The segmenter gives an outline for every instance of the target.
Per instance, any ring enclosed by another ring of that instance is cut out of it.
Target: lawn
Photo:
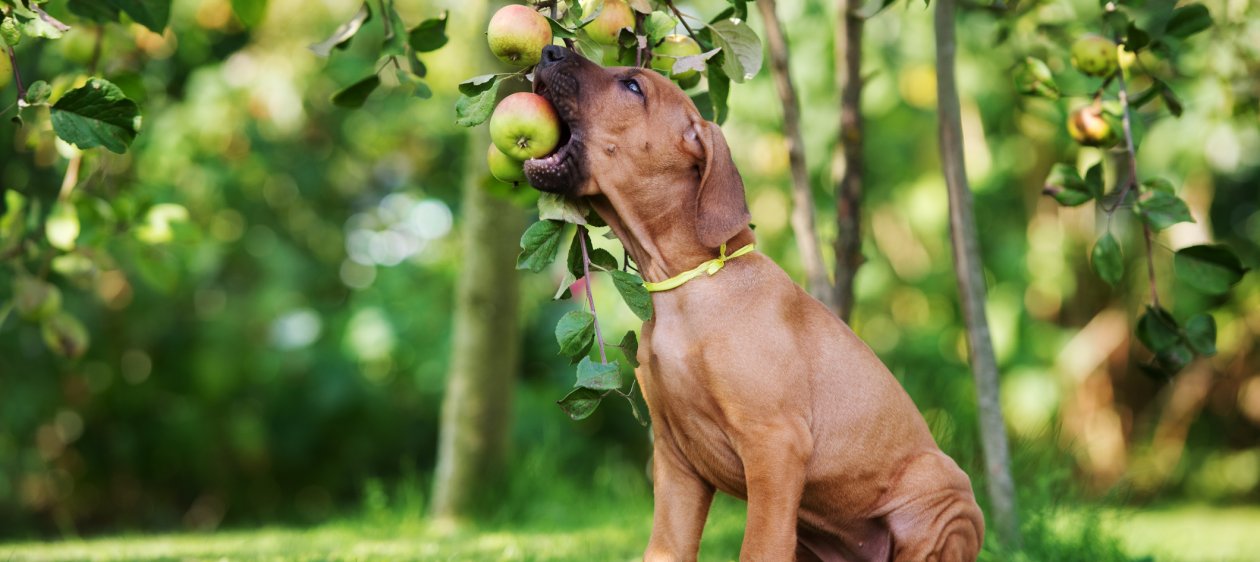
[[[621,512],[595,511],[586,523],[560,528],[540,523],[469,530],[441,531],[423,523],[374,525],[358,518],[306,529],[270,528],[197,534],[142,535],[37,543],[0,544],[0,562],[73,561],[215,561],[226,560],[295,561],[449,560],[462,561],[571,561],[634,560],[641,553],[651,519],[638,505]],[[1260,547],[1260,507],[1213,508],[1194,505],[1150,510],[1109,510],[1100,519],[1120,540],[1128,553],[1136,557],[1149,556],[1157,562],[1254,562]],[[742,506],[725,498],[716,504],[706,534],[701,560],[735,560],[742,530]],[[1071,515],[1060,518],[1060,533],[1080,522],[1081,518]],[[1090,553],[1082,552],[1074,560],[1091,560]],[[570,505],[569,509],[581,513],[582,505]]]

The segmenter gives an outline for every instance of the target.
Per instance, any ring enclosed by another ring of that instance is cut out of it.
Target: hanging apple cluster
[[[524,162],[549,155],[564,137],[563,125],[546,98],[523,90],[500,98],[500,87],[525,90],[544,47],[560,42],[593,62],[608,66],[649,66],[688,91],[704,118],[720,122],[726,117],[730,82],[743,82],[758,73],[762,60],[761,41],[743,20],[747,17],[747,0],[728,0],[729,6],[707,23],[678,11],[671,0],[544,0],[527,5],[513,4],[499,9],[491,18],[486,32],[487,45],[497,59],[519,70],[478,76],[462,82],[456,107],[456,123],[470,128],[488,122],[491,143],[486,154],[489,171],[497,180],[515,185],[526,180]],[[596,314],[589,281],[591,272],[606,272],[629,309],[645,322],[652,317],[652,302],[628,256],[619,263],[612,253],[592,246],[589,227],[605,226],[582,202],[543,192],[538,199],[539,219],[524,232],[516,268],[540,272],[556,260],[569,223],[576,227],[567,251],[566,272],[554,299],[570,298],[579,286],[585,291],[587,306],[564,314],[554,331],[561,353],[576,365],[576,384],[558,404],[575,421],[590,416],[606,396],[614,393],[628,400],[635,418],[646,424],[633,396],[633,378],[623,376],[618,360],[610,360]],[[636,368],[637,336],[632,329],[617,344],[625,363]],[[598,348],[598,363],[588,356]]]
[[[1163,59],[1172,67],[1179,44],[1213,25],[1208,9],[1198,2],[1181,6],[1147,4],[1139,8],[1104,0],[1102,25],[1109,35],[1083,34],[1072,43],[1069,55],[1071,65],[1096,85],[1089,102],[1070,111],[1065,125],[1070,137],[1082,146],[1096,148],[1118,156],[1112,186],[1104,181],[1104,158],[1081,175],[1075,166],[1064,163],[1054,165],[1042,191],[1064,206],[1078,206],[1094,200],[1107,217],[1106,229],[1091,251],[1091,266],[1107,284],[1116,285],[1123,281],[1125,269],[1120,238],[1112,232],[1115,212],[1130,209],[1139,221],[1144,239],[1150,299],[1136,327],[1136,336],[1151,353],[1151,361],[1141,366],[1146,373],[1165,378],[1174,375],[1195,357],[1215,355],[1216,328],[1214,318],[1205,311],[1193,312],[1182,322],[1161,305],[1156,283],[1152,238],[1162,231],[1180,222],[1195,222],[1185,202],[1178,196],[1176,187],[1164,178],[1140,176],[1137,163],[1136,111],[1158,99],[1175,118],[1181,116],[1182,106],[1173,90],[1161,77],[1147,70],[1158,65],[1133,64],[1143,57]],[[1177,249],[1173,262],[1176,277],[1198,292],[1209,295],[1224,295],[1246,272],[1235,253],[1224,245],[1206,244]],[[1014,76],[1016,87],[1025,95],[1057,99],[1062,94],[1047,63],[1030,56],[1017,67]],[[1142,19],[1163,27],[1142,29],[1135,18]],[[1130,89],[1136,83],[1146,87],[1135,95]]]

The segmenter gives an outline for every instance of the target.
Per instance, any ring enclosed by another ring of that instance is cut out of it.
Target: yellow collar
[[[722,244],[720,248],[719,257],[703,262],[695,268],[660,282],[644,282],[643,285],[648,292],[658,292],[674,289],[699,276],[707,273],[710,277],[723,268],[726,262],[754,251],[754,244],[749,244],[726,256],[726,245]]]

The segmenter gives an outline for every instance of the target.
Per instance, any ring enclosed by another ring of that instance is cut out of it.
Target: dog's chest
[[[710,373],[694,364],[696,360],[693,354],[673,353],[668,349],[655,348],[661,352],[655,352],[649,346],[646,353],[641,354],[640,360],[644,367],[637,372],[656,430],[657,439],[666,440],[697,472],[701,477],[726,493],[739,497],[746,497],[746,492],[743,465],[726,430],[730,425],[718,399],[709,392],[712,386],[705,378]]]

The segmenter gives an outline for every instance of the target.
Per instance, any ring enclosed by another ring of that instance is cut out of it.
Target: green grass
[[[578,502],[563,507],[569,512],[558,520],[541,520],[497,527],[444,531],[420,521],[372,524],[368,516],[306,529],[275,528],[195,534],[143,535],[37,543],[0,544],[0,562],[74,561],[208,561],[231,560],[289,561],[343,560],[348,561],[422,560],[495,561],[627,561],[639,558],[650,528],[650,511],[639,501],[618,510],[606,504],[589,506]],[[1012,558],[1039,561],[1097,559],[1089,546],[1076,542],[1079,552],[1066,553],[1082,531],[1096,531],[1095,524],[1111,529],[1130,556],[1150,556],[1157,562],[1253,562],[1260,550],[1260,507],[1213,508],[1200,506],[1181,506],[1154,510],[1110,510],[1100,514],[1059,516],[1052,524],[1058,547],[1046,547],[1047,541],[1033,537],[1030,548],[1040,550]],[[702,549],[702,560],[736,560],[742,532],[743,508],[741,503],[723,498],[715,504]],[[1046,548],[1061,549],[1055,554]]]
[[[1207,506],[1177,506],[1173,507],[1136,511],[1108,511],[1103,518],[1111,527],[1127,552],[1136,555],[1149,555],[1160,561],[1199,562],[1254,562],[1260,559],[1260,506],[1215,507]]]

